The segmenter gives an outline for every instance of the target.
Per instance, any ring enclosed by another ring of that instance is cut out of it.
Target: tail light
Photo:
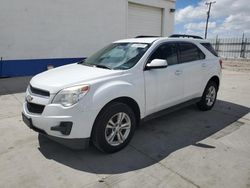
[[[222,69],[222,64],[223,62],[220,58],[219,62]]]

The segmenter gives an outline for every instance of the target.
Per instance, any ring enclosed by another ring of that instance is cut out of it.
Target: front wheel
[[[125,104],[121,103],[112,103],[103,109],[98,116],[95,123],[94,128],[93,126],[92,140],[95,146],[99,149],[104,152],[111,153],[119,151],[127,145],[131,139],[135,130],[136,122],[135,114],[131,108]]]
[[[216,101],[218,88],[217,84],[213,81],[209,81],[204,91],[200,101],[197,103],[197,107],[198,106],[200,110],[205,111],[212,109],[212,108],[214,105]]]

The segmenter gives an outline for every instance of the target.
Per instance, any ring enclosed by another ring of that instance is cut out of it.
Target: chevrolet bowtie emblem
[[[27,95],[26,98],[27,101],[30,102],[33,100],[33,97],[29,95]]]

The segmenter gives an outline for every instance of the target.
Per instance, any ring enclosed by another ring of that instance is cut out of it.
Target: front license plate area
[[[23,114],[22,113],[22,117],[23,121],[27,126],[31,128],[32,127],[32,123],[31,118],[29,118]]]

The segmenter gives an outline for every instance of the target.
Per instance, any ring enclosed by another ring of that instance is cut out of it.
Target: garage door
[[[133,3],[129,3],[128,8],[128,37],[134,37],[140,35],[146,35],[161,36],[162,34],[162,9],[160,8],[153,7],[135,4]]]

